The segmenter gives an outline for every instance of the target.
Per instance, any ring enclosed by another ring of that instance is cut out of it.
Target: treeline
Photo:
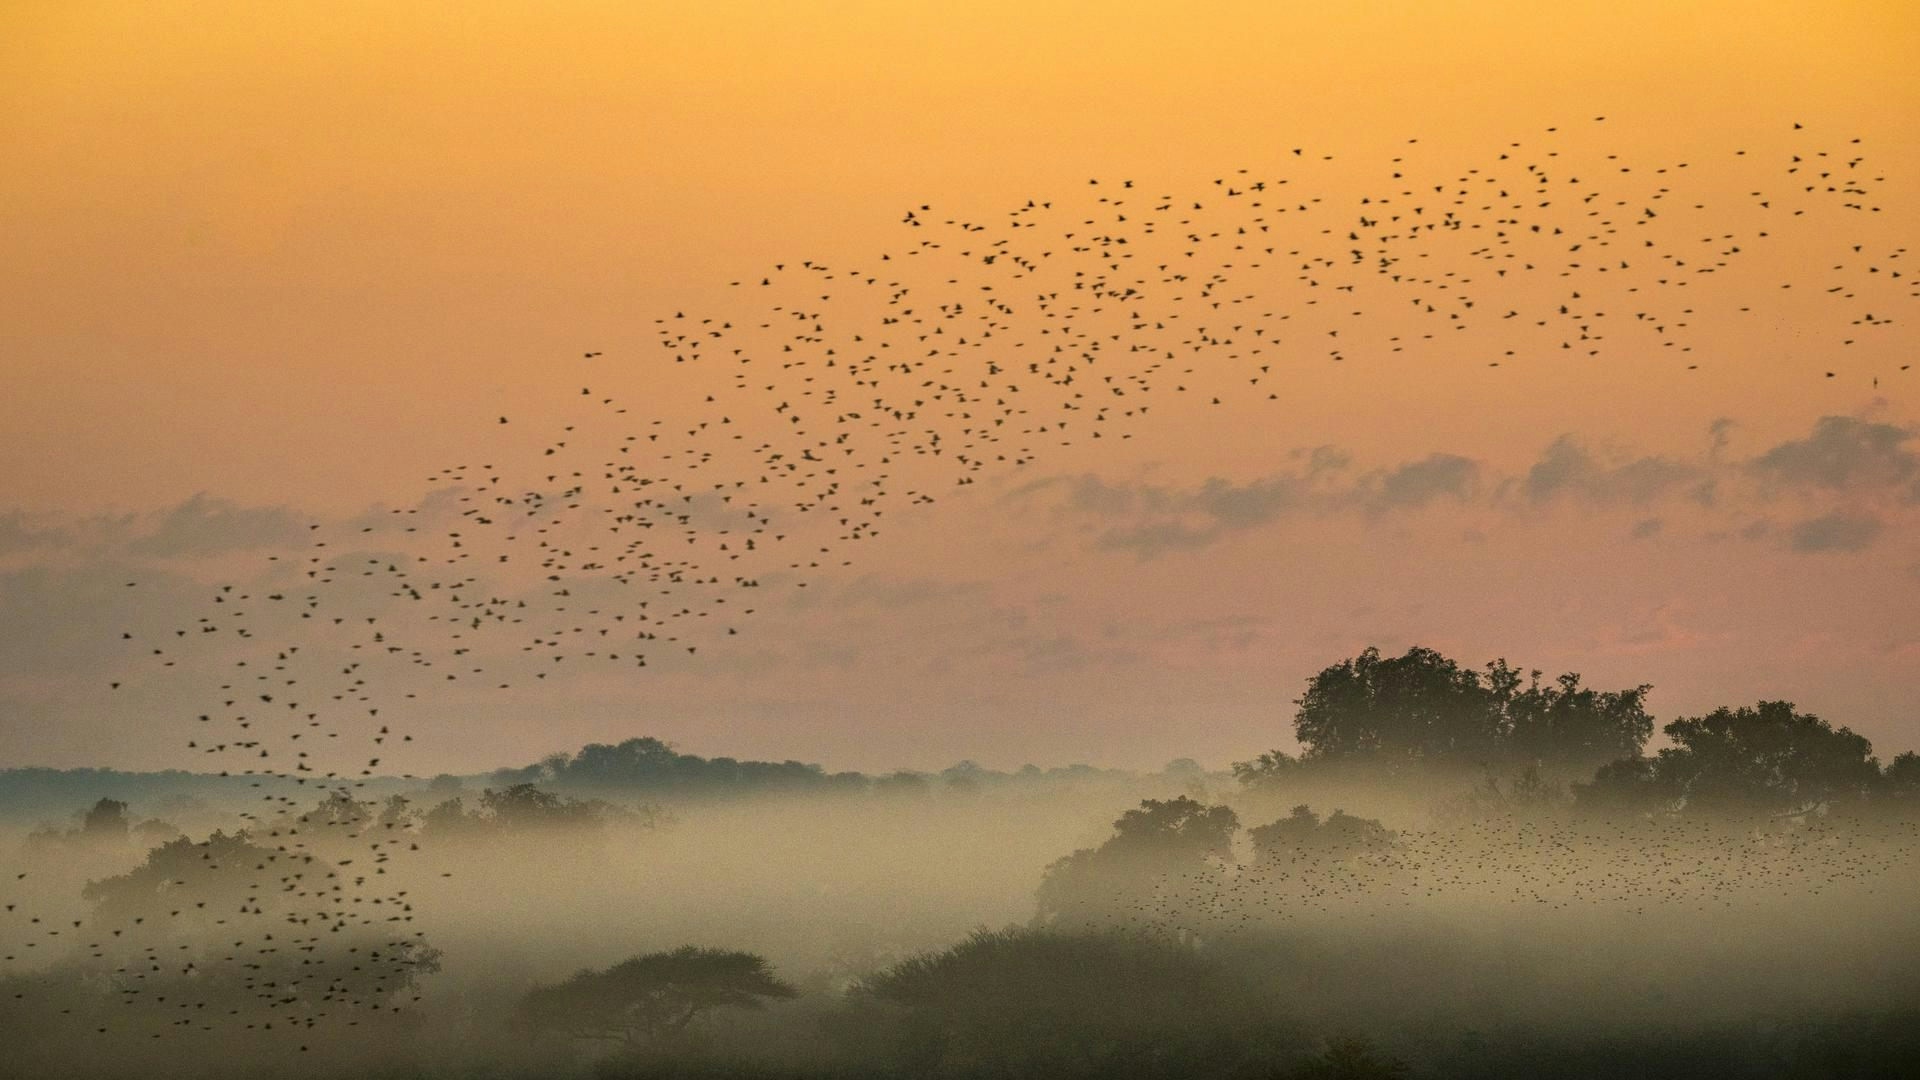
[[[574,753],[555,753],[534,764],[474,775],[438,774],[426,782],[395,776],[371,777],[353,784],[355,793],[378,800],[401,795],[424,812],[446,805],[437,821],[448,828],[474,817],[515,821],[620,817],[615,804],[639,801],[644,814],[656,800],[697,800],[789,795],[850,795],[913,796],[1047,785],[1122,787],[1140,779],[1140,773],[1081,764],[1044,768],[1030,764],[1013,771],[992,770],[966,760],[939,771],[900,770],[887,773],[829,772],[817,764],[794,761],[771,762],[681,753],[657,737],[634,737],[615,744],[591,744]],[[78,821],[74,809],[106,797],[161,819],[163,824],[196,833],[233,824],[229,808],[257,800],[259,777],[204,774],[181,771],[133,772],[110,769],[0,768],[0,820],[38,822],[42,833],[61,833],[63,821]],[[569,810],[536,805],[524,792],[535,789],[567,795]],[[1184,758],[1169,764],[1164,775],[1184,779],[1205,775],[1200,765]],[[506,799],[513,789],[522,790],[513,802],[492,806],[486,801]],[[597,804],[591,814],[572,804]]]
[[[1434,789],[1468,776],[1477,780],[1481,797],[1517,804],[1564,804],[1621,815],[1711,813],[1795,815],[1920,802],[1920,754],[1904,751],[1882,766],[1867,738],[1779,700],[1718,708],[1702,716],[1677,718],[1662,728],[1671,744],[1649,756],[1644,751],[1655,724],[1643,706],[1650,685],[1604,691],[1583,686],[1577,672],[1543,683],[1540,670],[1524,674],[1499,658],[1474,671],[1431,649],[1416,647],[1399,657],[1383,657],[1375,647],[1320,671],[1297,701],[1291,729],[1302,750],[1297,756],[1278,749],[1232,768],[1247,789],[1280,789],[1324,779],[1362,780]]]
[[[199,802],[246,800],[252,792],[250,784],[258,778],[233,776],[227,777],[176,770],[137,772],[98,768],[57,769],[44,767],[0,768],[0,820],[64,818],[76,805],[88,805],[103,795],[163,812],[168,804],[191,807]]]
[[[819,765],[792,760],[777,762],[702,756],[680,752],[656,737],[636,737],[614,744],[593,743],[572,754],[556,753],[525,767],[497,769],[486,779],[498,789],[526,783],[552,789],[604,794],[621,793],[667,798],[818,794],[918,794],[940,789],[967,791],[1028,783],[1127,781],[1135,774],[1081,764],[1043,769],[1031,764],[1013,772],[995,771],[966,760],[939,772],[902,770],[877,776],[853,771],[829,772]],[[1172,771],[1201,771],[1191,761],[1170,764]]]
[[[1708,1015],[1626,1027],[1604,1024],[1403,1032],[1382,1040],[1316,1015],[1315,985],[1281,973],[1297,968],[1303,950],[1283,940],[1237,939],[1229,949],[1206,949],[1162,936],[1117,930],[1071,932],[1015,927],[977,931],[956,945],[914,955],[867,975],[835,999],[801,994],[754,954],[696,946],[638,956],[529,991],[505,1027],[519,1035],[525,1056],[578,1066],[583,1051],[599,1078],[706,1077],[839,1080],[911,1076],[965,1078],[1059,1077],[1065,1080],[1360,1080],[1566,1077],[1583,1079],[1717,1077],[1756,1080],[1909,1077],[1920,1063],[1920,1011],[1904,1001],[1869,1010],[1806,1009],[1759,1021]],[[1382,946],[1384,983],[1404,982],[1407,963],[1433,964],[1433,956],[1408,957]],[[708,1017],[736,1013],[727,1039],[712,1038]],[[778,1012],[760,1023],[739,1023],[740,1013]],[[1399,993],[1422,997],[1434,988],[1408,983]],[[528,1065],[507,1075],[542,1076],[541,1066]]]

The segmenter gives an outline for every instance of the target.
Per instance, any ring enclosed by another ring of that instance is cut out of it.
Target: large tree
[[[1039,919],[1043,922],[1101,926],[1132,907],[1139,896],[1170,876],[1203,874],[1231,858],[1233,838],[1240,826],[1237,816],[1228,806],[1210,806],[1184,796],[1169,800],[1146,800],[1114,821],[1114,835],[1097,848],[1081,849],[1047,866],[1037,895]]]
[[[1464,667],[1433,649],[1415,646],[1399,657],[1385,657],[1373,646],[1314,675],[1297,701],[1293,727],[1306,763],[1353,762],[1391,773],[1419,765],[1512,770],[1534,767],[1549,775],[1586,775],[1600,763],[1638,754],[1653,726],[1643,706],[1647,685],[1619,691],[1599,691],[1581,686],[1579,674],[1569,672],[1546,684],[1537,670],[1524,674],[1501,658],[1486,664],[1484,672]],[[1249,784],[1279,779],[1297,767],[1294,759],[1278,751],[1234,769]]]
[[[1486,685],[1497,716],[1495,727],[1509,759],[1556,776],[1584,776],[1605,762],[1637,756],[1653,731],[1653,719],[1643,708],[1649,684],[1618,691],[1601,691],[1581,686],[1579,673],[1566,673],[1543,685],[1540,670],[1531,671],[1525,679],[1502,659],[1487,665]]]
[[[1764,701],[1752,707],[1720,708],[1702,717],[1678,719],[1664,729],[1676,745],[1659,753],[1658,768],[1684,792],[1687,803],[1705,809],[1766,809],[1784,813],[1819,808],[1866,798],[1880,778],[1870,741],[1844,727],[1835,728],[1815,715],[1796,712],[1791,701]]]
[[[1397,835],[1377,820],[1350,815],[1338,809],[1324,820],[1306,804],[1294,806],[1288,817],[1247,830],[1259,860],[1268,864],[1308,863],[1330,865],[1360,858],[1386,856],[1396,848]]]
[[[1648,759],[1628,758],[1601,767],[1592,783],[1577,788],[1579,803],[1592,809],[1784,816],[1838,809],[1857,804],[1890,787],[1866,738],[1811,714],[1799,713],[1790,701],[1762,701],[1753,706],[1721,707],[1703,716],[1678,718],[1663,729],[1673,744]]]
[[[1163,856],[1177,860],[1225,857],[1230,854],[1233,836],[1240,826],[1234,810],[1222,805],[1206,805],[1182,795],[1171,800],[1143,800],[1138,808],[1127,810],[1114,823],[1115,834],[1107,845],[1108,849],[1156,857]]]
[[[1895,756],[1887,765],[1882,776],[1881,794],[1886,798],[1910,806],[1920,805],[1920,753],[1907,751]]]
[[[1488,693],[1476,673],[1431,649],[1415,647],[1399,658],[1383,658],[1377,648],[1369,647],[1358,656],[1327,667],[1311,679],[1297,706],[1293,727],[1307,758],[1452,759],[1483,757],[1492,749],[1499,735]]]
[[[767,1000],[795,997],[797,989],[775,976],[764,958],[751,953],[685,945],[677,950],[640,955],[602,970],[583,970],[561,983],[538,987],[528,993],[521,1003],[521,1018],[536,1028],[555,1031],[576,1039],[609,1040],[637,1048],[688,1027],[698,1016],[719,1008],[761,1009]]]
[[[1160,936],[1120,932],[1074,933],[1032,929],[982,930],[949,949],[913,956],[862,981],[849,994],[849,1015],[839,1027],[857,1054],[887,1062],[886,1075],[1013,1077],[1163,1077],[1272,1075],[1272,1062],[1294,1048],[1271,1001],[1237,983],[1218,957]]]

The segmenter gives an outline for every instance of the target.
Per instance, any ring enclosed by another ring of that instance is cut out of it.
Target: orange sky
[[[986,1],[967,4],[7,3],[0,8],[0,452],[0,505],[54,520],[171,508],[197,493],[333,516],[420,497],[422,477],[447,462],[538,451],[542,422],[562,423],[587,349],[643,358],[659,314],[735,304],[726,284],[788,259],[863,260],[901,245],[900,211],[923,203],[986,218],[1031,198],[1083,198],[1087,177],[1135,177],[1143,190],[1196,190],[1232,170],[1288,167],[1293,146],[1328,155],[1312,183],[1349,192],[1401,153],[1445,174],[1554,127],[1564,153],[1656,162],[1781,159],[1804,144],[1863,153],[1891,196],[1920,190],[1920,9],[1909,3],[1220,3],[1201,6]],[[680,742],[706,752],[806,757],[859,767],[1025,757],[1151,763],[1188,751],[1215,764],[1277,742],[1271,700],[1361,644],[1448,643],[1473,662],[1495,654],[1656,684],[1655,711],[1775,694],[1825,708],[1896,750],[1920,743],[1920,553],[1904,528],[1920,519],[1886,495],[1861,495],[1886,524],[1871,546],[1817,555],[1710,539],[1762,516],[1786,528],[1835,504],[1756,502],[1741,521],[1610,502],[1563,522],[1496,506],[1498,477],[1520,477],[1563,432],[1621,454],[1705,458],[1713,420],[1736,420],[1729,453],[1750,459],[1836,415],[1907,428],[1920,421],[1920,379],[1893,375],[1915,352],[1913,301],[1851,352],[1808,330],[1819,301],[1769,297],[1778,317],[1714,323],[1699,377],[1682,382],[1657,355],[1598,366],[1401,361],[1298,369],[1277,412],[1181,413],[1124,453],[1066,453],[1043,472],[1183,490],[1213,477],[1244,484],[1281,466],[1290,450],[1337,442],[1369,469],[1451,452],[1482,462],[1485,498],[1466,509],[1248,530],[1196,554],[1075,560],[1072,508],[1021,520],[983,502],[907,524],[856,572],[984,588],[933,606],[1010,672],[1033,660],[1009,643],[1143,626],[1126,657],[1089,652],[1073,672],[900,678],[899,624],[796,613],[796,632],[839,638],[852,660],[772,677],[675,675]],[[528,735],[503,725],[465,748],[475,768],[630,729],[600,689],[576,726]],[[0,723],[0,758],[81,760],[106,737],[91,727],[57,738]],[[52,719],[94,707],[44,672],[0,673],[27,716]],[[1858,234],[1884,254],[1920,236],[1914,199],[1893,199]],[[1756,257],[1752,280],[1805,278],[1815,233]],[[1172,628],[1285,616],[1238,647]],[[918,691],[942,698],[880,731],[863,719]],[[996,522],[986,564],[951,539],[982,514]],[[1658,556],[1623,555],[1623,530],[1658,516]],[[594,376],[644,400],[655,368]],[[1214,591],[1196,583],[1251,578],[1263,585]]]

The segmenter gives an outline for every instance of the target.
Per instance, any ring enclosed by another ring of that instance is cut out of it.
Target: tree
[[[1240,827],[1237,815],[1227,806],[1209,806],[1184,796],[1169,800],[1146,800],[1114,821],[1114,835],[1096,849],[1082,849],[1053,862],[1046,869],[1037,895],[1040,921],[1072,921],[1099,925],[1129,907],[1135,898],[1166,877],[1207,872],[1231,857],[1233,838]]]
[[[1431,767],[1527,769],[1562,778],[1587,775],[1600,763],[1638,754],[1653,728],[1643,704],[1649,685],[1611,692],[1582,687],[1578,673],[1567,673],[1544,685],[1537,669],[1524,675],[1501,658],[1487,663],[1484,673],[1468,669],[1432,649],[1415,646],[1402,656],[1386,658],[1374,646],[1313,676],[1296,704],[1293,733],[1305,751],[1298,760],[1278,750],[1233,768],[1243,785],[1264,786],[1336,762],[1361,764],[1388,773]]]
[[[1274,786],[1299,777],[1303,769],[1303,762],[1297,757],[1276,749],[1259,755],[1252,761],[1230,763],[1234,778],[1244,787],[1251,788]]]
[[[82,831],[90,838],[125,840],[130,832],[130,822],[127,814],[128,803],[108,798],[101,798],[85,815],[82,822]]]
[[[501,790],[487,789],[480,795],[481,812],[503,828],[521,829],[575,825],[588,823],[592,817],[590,807],[575,800],[565,800],[553,793],[542,791],[531,784],[516,784]]]
[[[150,820],[135,828],[128,815],[128,803],[110,798],[100,798],[87,810],[74,812],[77,828],[58,829],[50,825],[35,829],[26,837],[27,849],[37,856],[58,854],[64,857],[83,857],[94,860],[123,856],[131,840],[148,841],[157,835],[176,832],[167,823]]]
[[[1592,782],[1575,789],[1580,806],[1606,811],[1793,816],[1862,802],[1888,787],[1868,740],[1844,727],[1836,728],[1815,715],[1798,713],[1790,701],[1762,701],[1751,707],[1719,708],[1704,716],[1678,718],[1662,729],[1673,743],[1651,758],[1626,758],[1601,767]]]
[[[472,835],[483,828],[484,824],[480,818],[466,809],[463,797],[456,796],[438,803],[421,816],[421,830],[423,835],[439,839]]]
[[[533,1027],[580,1039],[616,1041],[631,1047],[640,1047],[687,1028],[699,1015],[720,1008],[762,1009],[767,1000],[793,998],[798,990],[776,977],[763,957],[745,952],[686,946],[675,950],[637,956],[602,970],[583,970],[561,983],[533,988],[522,1001],[519,1015]]]
[[[1260,860],[1269,863],[1313,862],[1320,864],[1340,863],[1359,858],[1385,856],[1395,849],[1398,836],[1378,821],[1347,814],[1338,808],[1323,821],[1308,805],[1294,806],[1289,817],[1247,831]]]
[[[1390,1080],[1407,1075],[1409,1068],[1405,1062],[1380,1056],[1366,1039],[1349,1036],[1331,1039],[1324,1053],[1309,1060],[1287,1074],[1288,1080]]]
[[[411,922],[411,905],[396,901],[383,916],[360,908],[334,864],[286,846],[267,847],[246,833],[214,833],[199,843],[181,837],[153,848],[142,864],[123,874],[87,883],[81,896],[93,906],[87,923],[96,933],[171,961],[164,968],[151,961],[140,967],[146,993],[119,1002],[159,1031],[175,1025],[183,1002],[226,1015],[257,1008],[288,1024],[311,1024],[337,1014],[346,1002],[367,1011],[369,1023],[396,1023],[404,999],[418,1000],[418,979],[438,968],[439,952],[427,946],[417,931],[406,937],[400,927]],[[299,949],[274,946],[273,935],[295,925],[308,935]]]
[[[868,780],[859,774],[827,774],[820,766],[791,760],[782,762],[742,761],[724,757],[709,759],[676,751],[671,745],[654,737],[636,737],[614,744],[589,744],[574,754],[555,753],[526,768],[499,770],[492,774],[493,783],[502,788],[535,782],[603,794],[636,790],[710,795],[775,791],[857,790],[866,788]]]
[[[1622,691],[1599,691],[1581,686],[1579,673],[1563,673],[1552,684],[1541,685],[1541,671],[1533,670],[1524,689],[1520,674],[1502,659],[1488,663],[1487,687],[1498,719],[1495,725],[1510,757],[1531,767],[1564,777],[1587,775],[1606,762],[1638,755],[1652,732],[1654,722],[1644,708],[1644,700],[1651,687],[1645,684]]]
[[[1490,697],[1476,673],[1430,649],[1414,646],[1403,657],[1383,659],[1376,647],[1369,647],[1356,657],[1324,669],[1310,680],[1306,692],[1296,701],[1295,734],[1308,759],[1370,757],[1391,763],[1403,760],[1484,759],[1498,737],[1490,708]]]
[[[1591,782],[1573,785],[1576,806],[1579,810],[1609,817],[1671,813],[1678,810],[1685,793],[1670,775],[1664,774],[1655,758],[1632,757],[1618,760],[1598,767]]]
[[[1920,806],[1920,753],[1906,751],[1894,757],[1888,764],[1882,776],[1882,795],[1910,806]]]
[[[1881,779],[1870,741],[1844,727],[1836,728],[1814,715],[1797,713],[1790,701],[1763,701],[1752,707],[1720,708],[1702,717],[1676,719],[1663,729],[1676,745],[1660,751],[1655,770],[1682,792],[1688,806],[1707,810],[1757,809],[1775,812],[1801,812],[1867,797]]]
[[[1138,808],[1126,811],[1114,823],[1115,835],[1106,845],[1108,849],[1180,859],[1218,857],[1230,856],[1233,837],[1240,827],[1237,815],[1228,807],[1221,805],[1207,806],[1189,797],[1181,796],[1171,800],[1143,800]]]
[[[607,826],[621,824],[656,826],[672,821],[656,807],[627,808],[597,799],[579,799],[544,791],[530,783],[518,783],[499,790],[488,788],[479,795],[479,810],[468,810],[462,797],[447,799],[418,816],[422,835],[436,840],[457,839],[498,839],[511,836],[538,837],[557,834],[596,835]],[[403,801],[389,800],[389,809],[411,822],[412,818]]]
[[[1166,938],[1111,930],[1093,933],[1011,928],[977,931],[952,948],[913,956],[859,982],[849,993],[850,1014],[842,1037],[867,1043],[861,1049],[891,1063],[888,1075],[924,1076],[955,1075],[1010,1077],[1174,1077],[1259,1074],[1254,1059],[1271,1055],[1281,1026],[1263,998],[1237,983],[1214,957]]]
[[[1558,816],[1573,807],[1574,799],[1567,785],[1545,779],[1537,765],[1526,765],[1515,774],[1502,778],[1489,772],[1476,787],[1436,803],[1431,809],[1437,823],[1458,824],[1487,819],[1535,819]]]
[[[122,874],[86,883],[81,896],[94,905],[92,919],[97,924],[115,927],[144,926],[135,936],[208,930],[215,920],[254,914],[258,899],[279,897],[276,879],[295,871],[317,879],[333,870],[331,866],[253,843],[245,831],[230,834],[217,831],[201,842],[182,837],[151,849],[142,864]]]

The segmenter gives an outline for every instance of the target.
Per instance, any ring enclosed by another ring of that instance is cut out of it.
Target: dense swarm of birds
[[[1281,152],[1282,169],[1234,172],[1185,191],[1152,194],[1126,179],[1094,179],[1074,195],[1032,200],[974,221],[914,205],[901,218],[903,246],[854,266],[788,259],[738,281],[724,313],[662,312],[643,340],[582,351],[594,382],[564,392],[579,412],[524,462],[480,454],[432,473],[420,504],[349,524],[314,524],[305,551],[275,554],[257,584],[213,584],[199,610],[142,613],[113,686],[218,672],[185,718],[187,747],[260,789],[245,831],[160,850],[80,919],[59,919],[9,895],[0,916],[0,971],[25,972],[54,949],[79,949],[124,996],[176,1011],[179,1027],[253,1026],[298,1032],[388,1008],[431,956],[389,864],[418,844],[404,829],[325,813],[357,785],[408,766],[401,751],[475,695],[615,673],[642,686],[650,668],[689,668],[747,626],[768,590],[805,588],[882,534],[889,515],[1103,440],[1150,439],[1159,418],[1260,402],[1300,407],[1288,384],[1306,365],[1414,363],[1472,369],[1654,357],[1678,380],[1705,365],[1740,363],[1704,345],[1701,326],[1794,324],[1789,357],[1807,376],[1887,383],[1911,376],[1893,334],[1899,305],[1920,296],[1899,248],[1877,228],[1886,187],[1858,143],[1792,125],[1790,152],[1766,159],[1735,148],[1659,164],[1601,152],[1606,130],[1598,117],[1577,131],[1549,129],[1460,167],[1412,139],[1363,184],[1345,163],[1303,147]],[[1603,894],[1650,903],[1873,871],[1843,849],[1697,865],[1671,898],[1658,840],[1622,867],[1582,863],[1580,838],[1538,835],[1512,888],[1555,904]],[[1275,898],[1342,903],[1340,876],[1301,878],[1268,868],[1236,877],[1220,897],[1167,897],[1141,919],[1214,909],[1233,919]],[[1412,851],[1396,874],[1406,901],[1501,872],[1488,851]],[[249,997],[216,1001],[195,995],[207,965],[239,965]],[[191,922],[230,944],[205,953],[156,928]]]
[[[1796,913],[1801,900],[1822,895],[1834,903],[1897,906],[1912,889],[1920,862],[1920,821],[1870,818],[1815,819],[1791,829],[1754,829],[1751,823],[1704,817],[1615,820],[1597,817],[1499,816],[1398,833],[1384,832],[1366,844],[1303,846],[1259,850],[1243,861],[1218,859],[1176,871],[1088,879],[1048,916],[1060,925],[1127,928],[1201,940],[1299,925],[1363,924],[1411,913],[1492,914],[1501,923],[1565,913],[1572,917],[1764,915],[1773,907]]]

